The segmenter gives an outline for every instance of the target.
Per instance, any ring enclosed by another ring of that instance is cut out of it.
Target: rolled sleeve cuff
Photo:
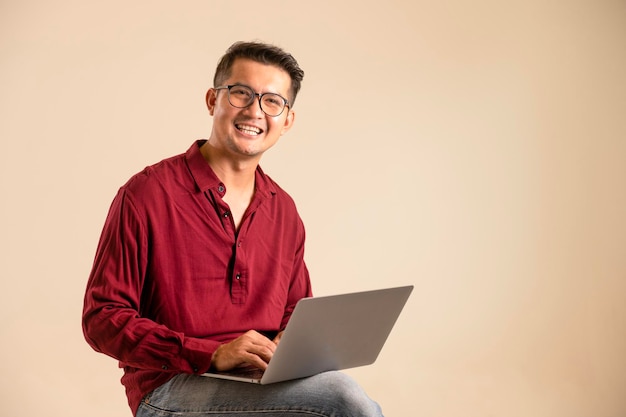
[[[207,372],[210,368],[212,356],[216,349],[220,346],[220,342],[210,340],[195,338],[185,338],[180,356],[188,363],[190,373],[201,374]]]

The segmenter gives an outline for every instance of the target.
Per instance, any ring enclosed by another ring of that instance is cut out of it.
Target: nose
[[[253,101],[252,102],[249,106],[244,109],[244,111],[248,112],[256,117],[260,118],[264,116],[265,115],[262,109],[261,108],[261,98],[259,94],[256,94]]]

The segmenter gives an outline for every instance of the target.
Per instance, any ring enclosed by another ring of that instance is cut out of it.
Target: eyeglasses
[[[233,107],[242,108],[247,108],[253,103],[255,98],[258,96],[260,108],[267,115],[271,117],[276,117],[282,114],[286,106],[289,107],[289,101],[280,95],[275,93],[264,93],[260,94],[255,92],[252,88],[244,85],[229,85],[227,86],[216,87],[215,90],[228,89],[228,101]]]

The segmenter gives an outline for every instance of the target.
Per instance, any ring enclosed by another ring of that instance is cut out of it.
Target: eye
[[[284,104],[284,100],[279,96],[274,94],[266,94],[268,95],[264,95],[263,100],[266,104],[272,106],[276,107],[280,107]]]
[[[244,98],[248,98],[252,96],[253,94],[251,90],[245,87],[239,86],[235,86],[230,89],[230,94],[236,96]]]

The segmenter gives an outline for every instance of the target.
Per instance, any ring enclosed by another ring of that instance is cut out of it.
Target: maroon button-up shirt
[[[149,167],[133,177],[120,189],[112,204],[103,229],[85,295],[83,317],[83,330],[87,341],[96,350],[118,359],[124,370],[122,382],[126,389],[130,407],[135,413],[143,396],[179,373],[202,373],[208,370],[213,352],[221,343],[229,341],[251,329],[272,334],[284,328],[298,300],[311,294],[309,275],[303,258],[305,237],[304,227],[292,199],[258,167],[256,173],[256,192],[237,233],[230,215],[229,207],[222,199],[227,190],[205,161],[199,150],[203,142],[198,140],[187,152]]]

